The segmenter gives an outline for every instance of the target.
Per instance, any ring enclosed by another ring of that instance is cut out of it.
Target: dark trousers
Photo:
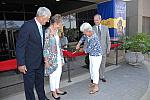
[[[44,88],[44,66],[41,66],[37,69],[26,69],[28,70],[26,74],[24,76],[23,74],[24,81],[24,85],[26,100],[35,100],[34,89],[34,85],[36,90],[36,91],[38,95],[39,100],[46,100],[46,98]]]

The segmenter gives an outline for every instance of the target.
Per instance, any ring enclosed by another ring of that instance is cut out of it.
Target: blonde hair
[[[52,16],[50,21],[51,23],[52,24],[56,22],[57,23],[62,23],[62,16],[59,14],[54,14],[56,15]]]

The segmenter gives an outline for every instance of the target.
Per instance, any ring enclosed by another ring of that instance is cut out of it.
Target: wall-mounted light
[[[7,3],[3,2],[1,4],[5,5]]]
[[[59,1],[61,0],[57,0],[55,1]]]

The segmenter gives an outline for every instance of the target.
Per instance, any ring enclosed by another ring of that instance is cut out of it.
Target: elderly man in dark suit
[[[34,86],[35,87],[39,100],[50,100],[46,98],[44,88],[44,65],[43,56],[44,36],[44,32],[42,26],[46,24],[46,22],[50,22],[49,21],[51,14],[50,10],[48,8],[44,7],[40,7],[37,11],[36,17],[35,18],[24,23],[21,28],[17,39],[16,46],[16,57],[17,61],[18,69],[22,74],[23,72],[24,85],[26,100],[35,100],[34,90]]]

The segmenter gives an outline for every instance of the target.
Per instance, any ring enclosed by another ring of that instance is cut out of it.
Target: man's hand
[[[26,74],[27,70],[26,66],[24,65],[22,66],[18,66],[18,69],[21,73]]]

